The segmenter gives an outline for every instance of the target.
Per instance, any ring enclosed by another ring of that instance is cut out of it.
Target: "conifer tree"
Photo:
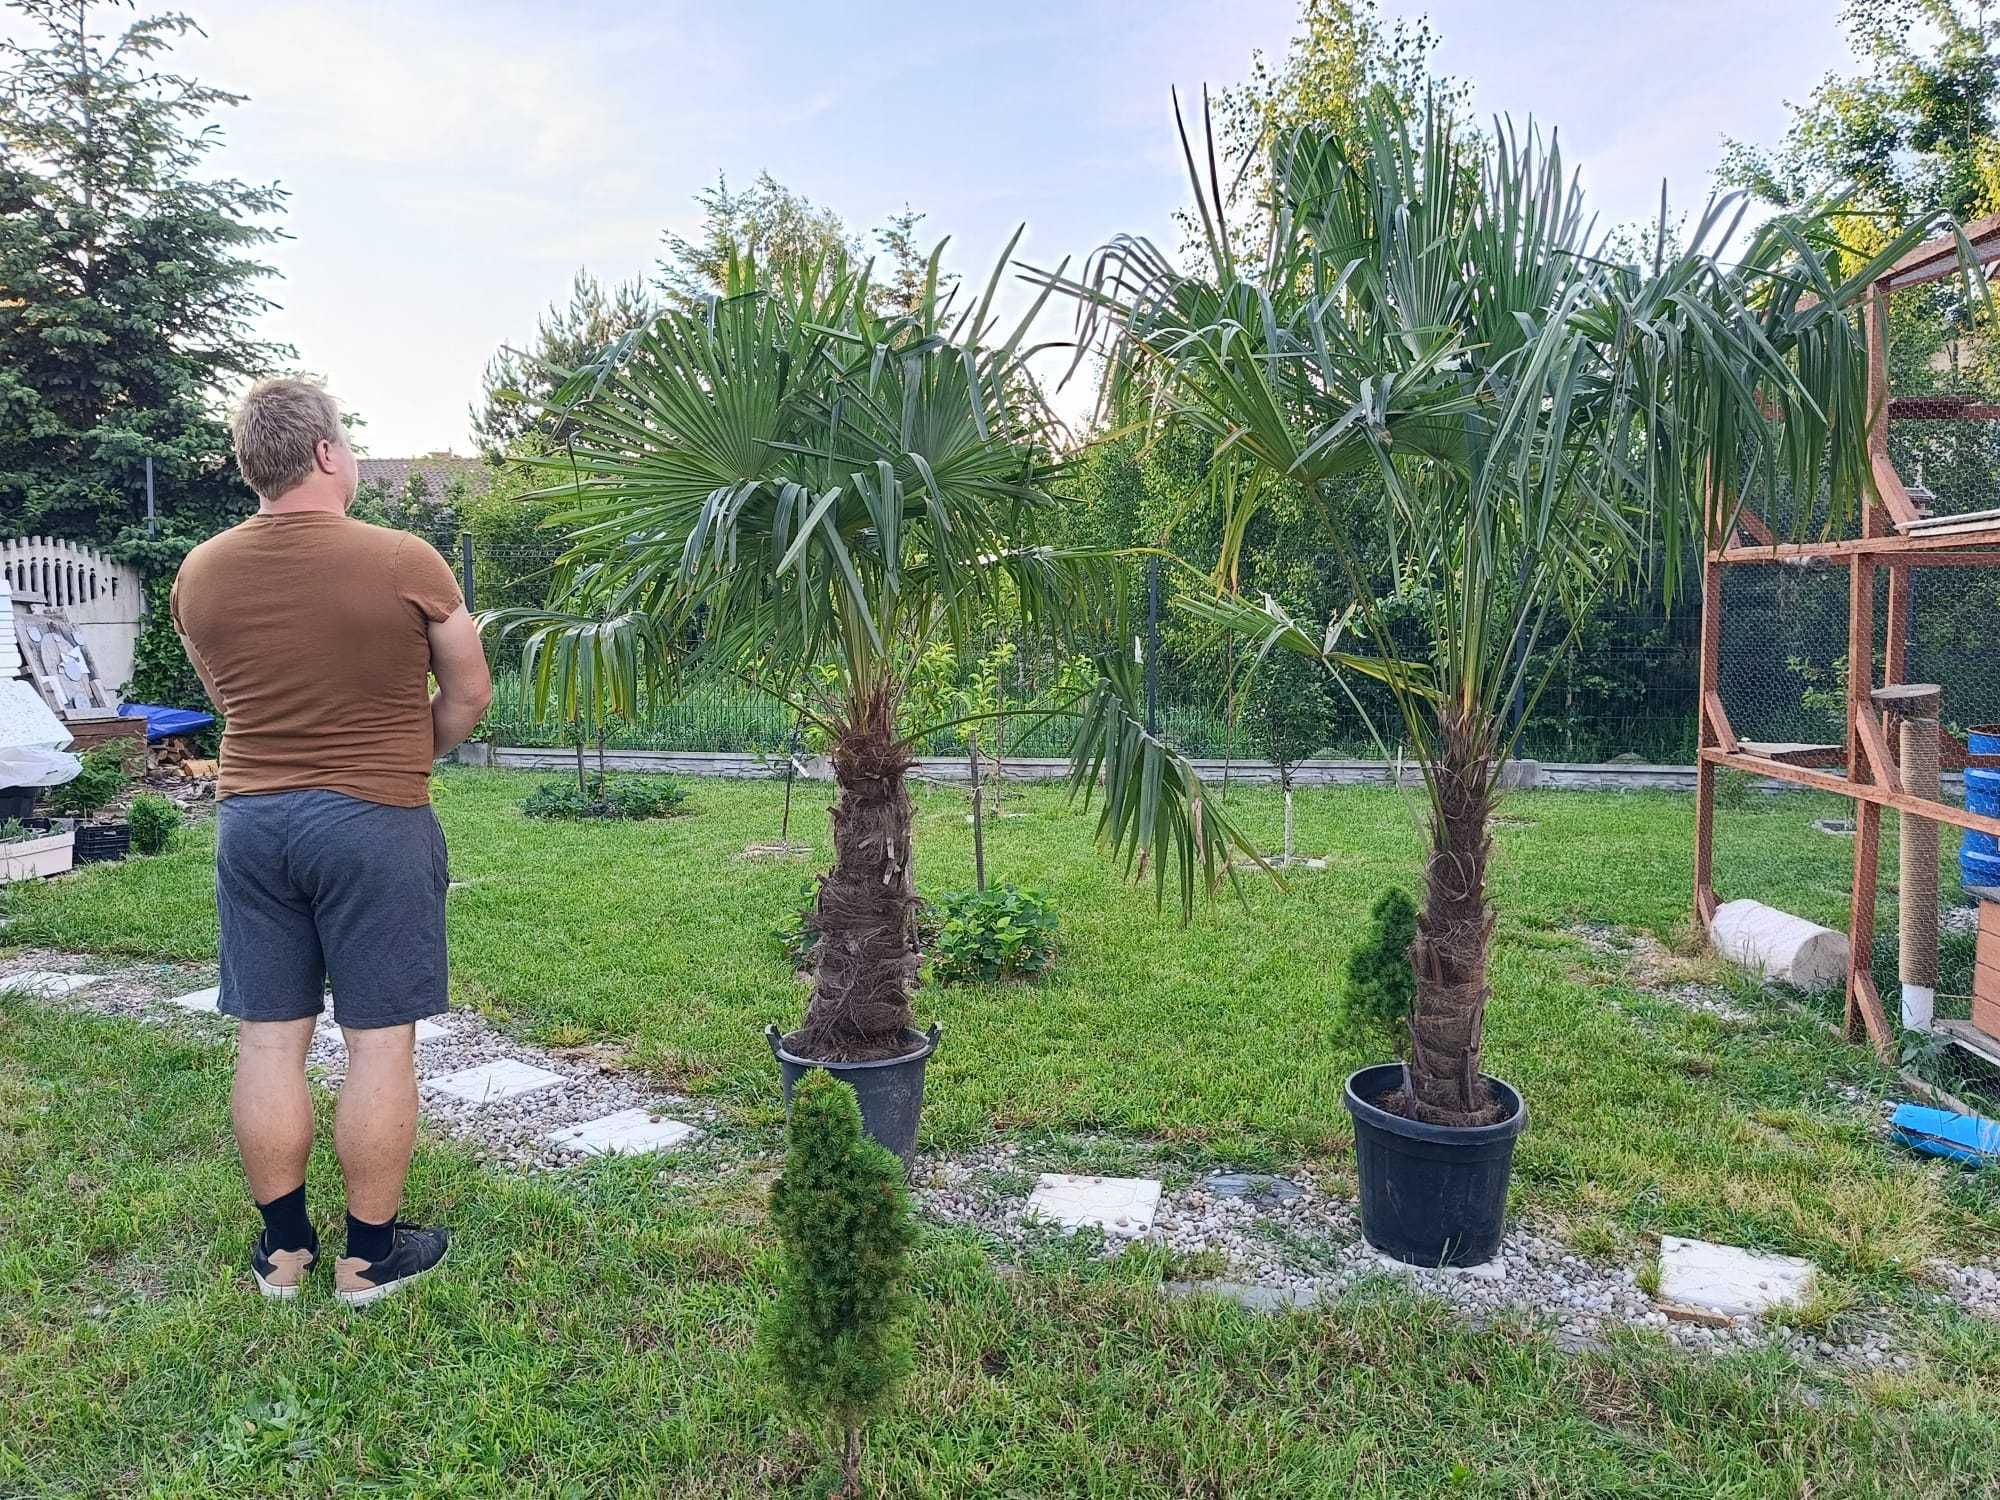
[[[0,43],[0,508],[17,530],[94,541],[156,572],[171,567],[188,545],[248,511],[252,501],[235,476],[221,404],[236,383],[281,364],[292,351],[255,338],[253,324],[270,303],[258,289],[271,270],[253,255],[279,233],[265,221],[283,207],[282,190],[203,174],[204,160],[221,139],[212,115],[242,98],[168,70],[167,58],[177,41],[200,28],[178,13],[126,20],[127,5],[91,5],[82,0],[11,0],[21,36]],[[152,457],[161,518],[156,539],[146,537],[144,472]]]
[[[851,1087],[816,1069],[799,1083],[791,1108],[785,1169],[772,1191],[772,1208],[783,1251],[780,1293],[763,1326],[763,1347],[790,1399],[802,1417],[826,1424],[842,1443],[843,1494],[858,1497],[862,1434],[869,1421],[890,1406],[911,1365],[909,1325],[912,1305],[905,1264],[915,1235],[902,1166],[893,1154],[864,1136],[856,1095]]]

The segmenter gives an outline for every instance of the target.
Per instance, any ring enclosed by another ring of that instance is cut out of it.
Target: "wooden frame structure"
[[[1894,1063],[1894,1037],[1872,976],[1881,819],[1886,808],[1954,827],[2000,835],[2000,820],[1905,791],[1885,718],[1872,701],[1875,689],[1905,683],[1914,569],[1950,567],[2000,567],[2000,509],[1940,518],[1922,514],[1889,458],[1888,428],[1894,420],[2000,420],[2000,408],[1949,397],[1896,400],[1888,390],[1887,328],[1890,291],[1945,280],[1961,272],[1961,241],[1948,234],[1910,251],[1871,286],[1864,309],[1871,411],[1870,454],[1871,492],[1861,497],[1859,537],[1813,543],[1783,543],[1747,502],[1728,513],[1730,497],[1718,484],[1709,488],[1699,677],[1697,809],[1694,891],[1697,914],[1706,932],[1719,904],[1712,877],[1717,771],[1727,768],[1834,793],[1855,802],[1857,831],[1850,917],[1845,1023],[1850,1039],[1868,1038],[1885,1061]],[[1764,745],[1739,739],[1719,692],[1725,575],[1732,566],[1783,563],[1849,570],[1849,671],[1845,746]],[[1968,226],[1964,233],[1980,266],[2000,261],[2000,215]],[[2000,1039],[1987,1038],[1963,1022],[1941,1022],[1939,1028],[1991,1060],[2000,1061]],[[1970,756],[1964,743],[1946,735],[1940,756],[1945,767],[2000,766],[2000,756]],[[1877,590],[1887,572],[1886,640],[1878,640],[1875,627]],[[1884,681],[1872,681],[1879,653]]]

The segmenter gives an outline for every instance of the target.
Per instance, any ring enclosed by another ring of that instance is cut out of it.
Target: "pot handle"
[[[765,1034],[767,1042],[774,1056],[779,1057],[782,1040],[782,1034],[775,1024],[767,1025]]]

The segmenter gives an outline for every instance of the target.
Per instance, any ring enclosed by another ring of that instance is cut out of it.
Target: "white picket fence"
[[[100,680],[115,692],[131,675],[144,604],[142,581],[135,569],[114,561],[91,545],[44,537],[0,537],[0,571],[14,592],[35,595],[62,612],[75,625]]]

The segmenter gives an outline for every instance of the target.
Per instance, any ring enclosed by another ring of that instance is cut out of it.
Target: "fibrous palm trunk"
[[[912,1023],[912,997],[920,961],[915,942],[916,899],[912,867],[913,806],[904,780],[912,759],[896,732],[893,700],[883,691],[865,697],[836,731],[831,755],[838,792],[832,814],[834,865],[820,883],[811,922],[820,937],[814,948],[814,991],[795,1051],[822,1061],[870,1061],[906,1052],[903,1033]]]
[[[1490,1122],[1494,1107],[1480,1068],[1493,916],[1485,900],[1485,872],[1490,849],[1489,821],[1493,794],[1489,737],[1479,723],[1449,716],[1441,723],[1434,781],[1430,855],[1425,876],[1425,899],[1412,952],[1416,981],[1408,1070],[1407,1111],[1412,1119],[1459,1126]]]

